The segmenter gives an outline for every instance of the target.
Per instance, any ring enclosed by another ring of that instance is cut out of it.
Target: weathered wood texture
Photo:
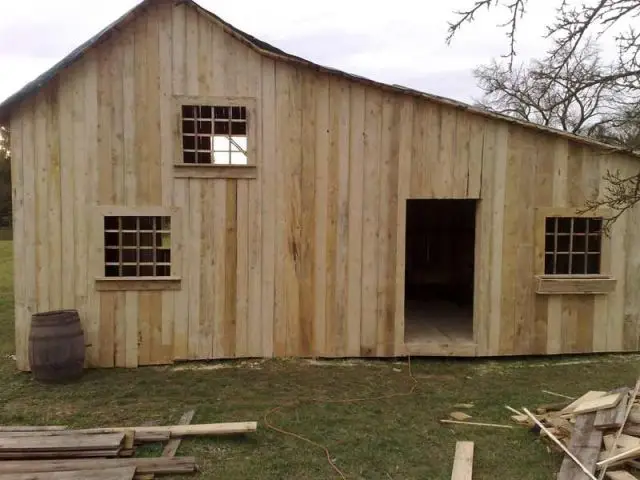
[[[634,299],[640,277],[640,209],[618,220],[604,255],[606,271],[616,281],[612,291],[602,295],[537,295],[534,289],[543,264],[539,255],[537,208],[578,207],[596,190],[603,194],[601,175],[609,168],[633,173],[638,163],[619,154],[604,154],[560,136],[485,117],[430,100],[382,89],[262,55],[189,5],[160,2],[149,6],[12,112],[11,135],[14,214],[16,339],[18,368],[28,370],[26,348],[31,313],[48,309],[75,308],[80,312],[88,343],[87,364],[100,367],[163,364],[174,360],[293,355],[346,356],[404,355],[404,257],[406,200],[410,198],[478,198],[473,348],[461,349],[467,355],[541,354],[638,350],[640,303]],[[173,107],[173,95],[243,97],[256,99],[256,168],[250,176],[205,175],[174,167],[178,124]],[[98,207],[172,207],[172,276],[180,279],[169,288],[96,288],[95,278],[104,276]],[[447,354],[459,351],[452,344],[450,351],[412,350],[415,354]]]

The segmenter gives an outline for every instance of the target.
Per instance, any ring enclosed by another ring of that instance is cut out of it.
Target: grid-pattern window
[[[170,276],[171,272],[170,217],[166,216],[104,216],[104,245],[105,277],[163,277]]]
[[[602,232],[603,222],[602,218],[572,217],[548,217],[545,223],[545,274],[574,275],[581,275],[588,274],[592,275],[601,273]]]
[[[248,161],[247,153],[248,149],[248,143],[247,106],[225,106],[183,105],[181,109],[182,119],[182,147],[183,163],[192,164],[246,165]]]

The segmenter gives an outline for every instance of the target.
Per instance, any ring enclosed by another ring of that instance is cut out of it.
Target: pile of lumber
[[[189,425],[193,415],[191,411],[184,414],[179,425],[79,429],[72,429],[62,426],[0,426],[0,480],[38,480],[42,479],[61,480],[87,479],[112,480],[152,479],[156,476],[195,473],[198,469],[195,458],[174,456],[183,437],[198,436],[236,435],[257,431],[257,422],[248,422]],[[165,443],[162,456],[153,458],[134,458],[137,446],[150,443]]]
[[[565,401],[539,406],[534,413],[525,408],[518,410],[506,406],[514,415],[510,418],[515,422],[529,427],[550,443],[551,447],[566,454],[556,480],[583,479],[640,480],[640,399],[638,395],[640,384],[640,378],[634,389],[622,387],[607,391],[589,391],[577,398],[566,397]]]

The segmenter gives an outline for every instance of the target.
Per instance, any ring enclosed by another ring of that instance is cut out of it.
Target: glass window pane
[[[238,165],[246,165],[247,163],[247,157],[244,153],[240,152],[232,152],[231,155],[231,164]]]
[[[230,142],[228,137],[220,136],[215,136],[214,139],[214,151],[230,151]]]

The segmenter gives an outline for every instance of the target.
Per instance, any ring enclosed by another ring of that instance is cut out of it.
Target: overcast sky
[[[481,12],[476,22],[459,33],[450,47],[445,44],[447,21],[452,20],[452,11],[470,5],[473,0],[396,0],[377,3],[373,0],[323,0],[316,2],[285,0],[246,0],[240,1],[198,0],[201,5],[237,27],[288,52],[315,62],[388,83],[395,83],[467,102],[480,97],[471,72],[475,67],[507,52],[507,41],[503,30],[495,26],[505,20],[503,12]],[[80,0],[21,0],[13,3],[6,0],[0,6],[0,100],[4,99],[61,59],[72,50],[137,4],[139,0],[111,0],[103,2]],[[517,51],[523,59],[543,55],[546,45],[542,37],[546,23],[553,19],[555,0],[535,0],[530,2],[529,10],[519,29]]]

